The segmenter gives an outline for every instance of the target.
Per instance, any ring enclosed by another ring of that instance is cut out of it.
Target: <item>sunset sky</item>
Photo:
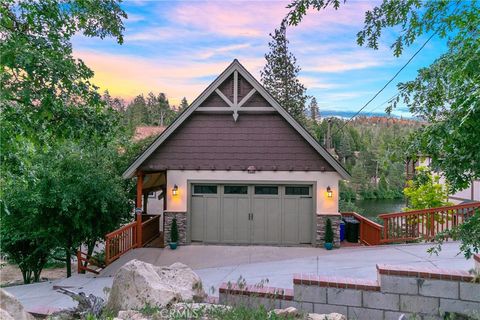
[[[260,71],[265,64],[264,54],[268,51],[269,34],[277,27],[288,11],[285,7],[289,1],[126,1],[121,4],[129,16],[125,23],[125,43],[119,46],[113,39],[88,38],[81,36],[74,37],[73,43],[75,56],[81,59],[95,71],[94,83],[103,90],[108,89],[111,95],[129,100],[139,94],[164,92],[174,105],[184,96],[191,102],[235,57],[259,80]],[[337,11],[310,12],[300,25],[287,30],[291,50],[302,69],[300,79],[308,89],[307,93],[317,98],[321,111],[356,111],[381,88],[424,42],[426,36],[406,50],[400,58],[395,58],[389,47],[398,33],[394,29],[383,35],[381,48],[377,51],[356,45],[356,33],[362,28],[365,11],[374,7],[380,1],[349,1]],[[443,41],[435,37],[387,89],[364,111],[369,112],[383,112],[385,105],[381,104],[396,94],[396,83],[414,78],[417,69],[429,64],[447,49]],[[395,114],[409,116],[407,112],[401,108]]]

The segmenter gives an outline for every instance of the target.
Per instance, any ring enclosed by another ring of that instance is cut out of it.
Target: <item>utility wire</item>
[[[343,126],[342,126],[337,130],[336,130],[334,134],[338,133],[340,131],[354,118],[363,110],[389,85],[414,58],[428,43],[437,33],[438,29],[422,44],[422,45],[409,59],[395,74],[374,96],[364,105],[360,109],[360,110],[353,115],[350,119],[345,122]]]

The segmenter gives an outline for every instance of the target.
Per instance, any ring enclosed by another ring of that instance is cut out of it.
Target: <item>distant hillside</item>
[[[350,118],[356,114],[356,112],[354,111],[349,111],[327,110],[323,110],[322,108],[321,112],[321,116],[324,117],[331,117],[346,118]],[[401,117],[394,114],[390,115],[389,115],[384,112],[362,112],[361,115],[363,117],[390,117],[402,119],[416,119],[412,117]]]

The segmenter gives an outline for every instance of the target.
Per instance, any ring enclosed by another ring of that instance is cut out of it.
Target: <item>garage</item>
[[[286,185],[246,184],[191,184],[190,215],[190,233],[192,242],[234,244],[300,245],[299,244],[312,244],[313,211],[312,185]]]

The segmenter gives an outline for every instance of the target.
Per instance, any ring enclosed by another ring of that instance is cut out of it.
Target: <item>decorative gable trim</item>
[[[173,133],[214,91],[230,106],[228,109],[233,112],[234,120],[238,118],[238,112],[242,105],[252,96],[257,92],[281,115],[286,119],[289,124],[299,132],[302,137],[338,172],[343,179],[351,179],[350,175],[342,165],[329,153],[281,106],[277,102],[253,76],[235,59],[193,102],[184,112],[180,114],[174,122],[145,150],[129,167],[123,174],[123,178],[131,178],[135,175],[136,171],[145,160]],[[234,72],[234,79],[238,80],[238,73],[252,85],[253,89],[238,103],[237,89],[234,89],[233,103],[217,88]]]

